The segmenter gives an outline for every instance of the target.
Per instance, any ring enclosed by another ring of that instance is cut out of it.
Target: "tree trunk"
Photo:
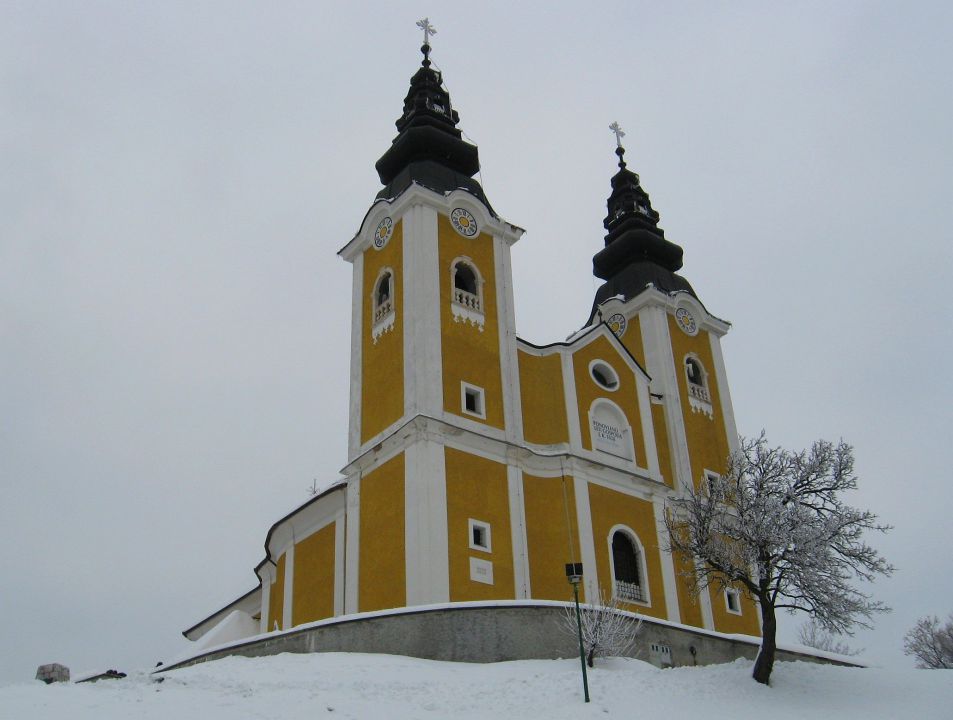
[[[593,668],[594,666],[594,657],[595,649],[596,648],[592,647],[587,654],[587,661],[588,667]]]
[[[767,598],[759,597],[759,604],[762,620],[762,643],[753,670],[753,677],[757,682],[768,685],[775,658],[776,648],[776,631],[777,627],[774,607],[770,603]]]

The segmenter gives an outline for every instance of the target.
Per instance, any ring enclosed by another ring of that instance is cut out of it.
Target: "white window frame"
[[[470,258],[466,256],[458,256],[451,261],[449,274],[450,284],[451,313],[455,322],[468,322],[483,332],[485,320],[484,279],[476,263]],[[476,293],[470,293],[457,289],[455,282],[457,271],[457,266],[463,263],[473,272],[476,284]],[[458,296],[458,292],[465,294]]]
[[[472,518],[468,518],[468,540],[470,549],[488,553],[492,553],[491,532],[491,526],[489,523]],[[482,530],[486,545],[482,546],[474,542],[474,529],[478,529]]]
[[[600,358],[592,360],[589,364],[589,374],[594,383],[601,389],[610,392],[617,392],[622,382],[618,373],[608,362]],[[604,374],[608,374],[615,383],[612,387],[604,385],[596,378],[595,373],[597,366]]]
[[[689,404],[693,412],[701,412],[712,418],[714,413],[711,399],[710,376],[704,364],[696,353],[690,352],[684,356],[682,363],[683,371],[686,382],[686,391]],[[701,384],[693,383],[689,378],[689,361],[696,363],[701,375]]]
[[[742,615],[741,592],[735,588],[725,588],[724,593],[726,609],[728,613],[736,615]],[[737,609],[732,609],[730,597],[734,597]]]
[[[483,388],[471,384],[461,380],[461,413],[484,420],[486,419],[486,409],[485,392]],[[473,393],[478,399],[476,412],[468,410],[466,401],[468,393]]]
[[[609,531],[607,539],[607,546],[610,571],[612,595],[613,599],[632,604],[651,607],[651,596],[647,571],[647,561],[644,548],[638,536],[632,528],[623,524],[616,524]],[[612,545],[612,541],[616,532],[622,532],[632,541],[638,555],[641,583],[640,587],[645,600],[634,600],[621,597],[616,593],[616,584],[614,560]]]
[[[375,344],[383,333],[393,328],[396,315],[396,297],[397,291],[396,274],[391,267],[384,266],[380,269],[371,289],[371,312],[372,339]],[[378,302],[378,288],[385,275],[389,275],[390,279],[389,296],[389,308],[381,314],[381,307]]]

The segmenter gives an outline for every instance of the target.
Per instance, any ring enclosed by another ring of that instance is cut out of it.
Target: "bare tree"
[[[948,669],[953,668],[953,614],[951,614],[945,624],[941,626],[939,618],[927,616],[919,619],[916,624],[904,637],[904,654],[916,656],[918,668],[929,669]]]
[[[594,657],[624,656],[631,651],[641,630],[642,620],[634,617],[623,610],[619,600],[614,598],[607,604],[600,589],[598,603],[580,606],[580,615],[584,650],[589,667],[594,667]],[[577,622],[574,604],[569,604],[559,623],[560,628],[574,637],[578,637]]]
[[[856,649],[843,642],[836,639],[834,634],[824,631],[816,620],[809,620],[801,625],[798,630],[798,638],[801,644],[815,649],[847,656],[857,656],[863,652],[863,648]]]
[[[763,432],[758,439],[740,438],[740,449],[729,458],[726,474],[670,500],[666,512],[670,549],[696,560],[692,576],[695,588],[739,586],[758,603],[762,621],[762,645],[754,666],[753,678],[768,685],[776,653],[776,609],[805,610],[828,632],[847,635],[854,624],[868,628],[867,619],[890,609],[851,586],[852,579],[871,581],[878,575],[890,575],[894,569],[861,538],[865,530],[888,531],[889,526],[878,523],[875,514],[846,505],[840,495],[857,487],[852,448],[845,443],[815,442],[810,451],[792,452],[768,446]]]

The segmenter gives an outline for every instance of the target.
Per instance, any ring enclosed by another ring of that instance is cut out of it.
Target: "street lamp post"
[[[578,636],[580,658],[582,673],[585,703],[590,702],[585,655],[582,633],[581,616],[579,604],[579,585],[582,579],[583,574],[582,563],[567,563],[565,566],[567,578],[573,587]]]

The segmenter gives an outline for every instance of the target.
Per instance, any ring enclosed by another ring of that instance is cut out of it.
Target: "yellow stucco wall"
[[[518,355],[524,436],[528,442],[542,444],[554,444],[568,442],[568,427],[560,356],[557,352],[550,355],[540,356],[520,351]]]
[[[740,595],[742,615],[728,612],[726,603],[725,592],[717,587],[713,586],[706,591],[710,594],[713,618],[716,629],[721,632],[730,633],[737,633],[757,636],[761,636],[757,605],[743,591]]]
[[[440,302],[444,407],[447,411],[502,429],[504,421],[502,385],[500,366],[499,335],[496,300],[496,284],[493,240],[488,234],[480,233],[474,238],[464,238],[455,231],[446,216],[438,215],[438,222]],[[484,322],[483,331],[469,322],[456,322],[451,309],[451,265],[457,257],[469,257],[483,278],[483,296]],[[486,420],[482,420],[463,412],[461,405],[461,381],[482,388],[484,392]]]
[[[358,606],[360,612],[404,606],[406,601],[405,544],[405,496],[404,455],[400,454],[362,477],[360,487],[360,525]]]
[[[683,553],[675,553],[673,557],[676,575],[676,589],[682,623],[698,627],[703,627],[703,621],[700,598],[693,594],[691,590],[691,582],[689,575],[692,569],[692,562]]]
[[[512,542],[506,465],[450,448],[445,448],[445,455],[449,557],[450,601],[462,601],[500,599],[513,599],[515,595]],[[470,548],[469,518],[490,524],[490,552]],[[470,557],[491,561],[493,568],[493,585],[477,582],[470,579]]]
[[[270,589],[269,604],[268,631],[274,631],[276,621],[279,629],[284,629],[283,618],[284,587],[285,581],[285,556],[283,553],[278,559],[276,565],[275,580]]]
[[[579,420],[583,447],[589,450],[593,448],[589,418],[589,412],[592,402],[598,398],[606,398],[620,407],[625,414],[630,424],[637,465],[641,467],[647,467],[647,456],[642,430],[642,423],[638,408],[637,386],[635,377],[618,350],[606,337],[600,336],[573,354],[573,368],[578,404]],[[589,363],[596,359],[602,359],[615,370],[619,378],[619,387],[614,391],[606,390],[596,384],[589,372]]]
[[[674,473],[669,443],[667,426],[665,420],[664,405],[652,403],[651,407],[653,422],[653,427],[660,470],[663,480],[670,488],[674,488]]]
[[[628,320],[626,331],[620,339],[627,349],[643,368],[646,368],[645,356],[641,332],[639,315],[636,315]]]
[[[292,612],[293,626],[333,616],[334,612],[335,522],[331,523],[296,544],[294,556],[293,595]]]
[[[362,330],[361,441],[365,442],[398,420],[403,414],[404,405],[403,310],[404,306],[402,254],[403,250],[403,223],[399,220],[395,225],[391,239],[382,250],[368,249],[364,252]],[[394,271],[392,293],[395,303],[395,318],[393,327],[379,336],[376,343],[373,339],[373,291],[380,272],[386,266]]]
[[[697,487],[705,469],[720,473],[724,471],[729,450],[717,380],[715,376],[714,365],[708,333],[702,330],[693,338],[679,329],[673,314],[668,314],[669,330],[672,340],[673,354],[686,433],[693,481]],[[688,400],[687,378],[684,368],[684,358],[690,353],[695,353],[706,371],[713,414],[711,418],[705,413],[693,411]]]
[[[610,530],[616,525],[625,525],[633,530],[641,543],[645,556],[645,569],[648,582],[649,606],[639,603],[625,603],[632,610],[656,617],[667,619],[661,567],[659,541],[657,534],[652,503],[590,482],[589,494],[593,536],[600,587],[607,600],[612,597],[611,548]]]
[[[540,477],[523,474],[523,487],[531,594],[534,599],[566,601],[572,597],[572,591],[565,574],[565,564],[572,561],[581,562],[573,477]],[[585,600],[584,590],[579,600]]]

